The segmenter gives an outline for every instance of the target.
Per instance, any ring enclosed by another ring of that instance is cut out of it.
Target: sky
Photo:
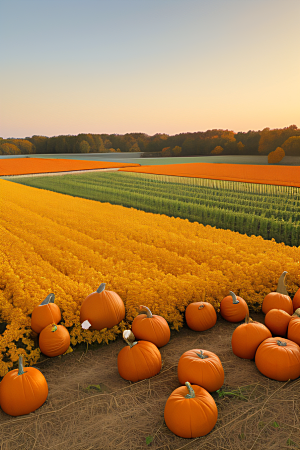
[[[123,134],[133,132],[140,132],[152,135],[159,133],[173,134],[220,129],[242,131],[281,128],[294,124],[300,127],[300,0],[0,0],[1,25],[0,30],[0,136],[4,138],[22,138],[34,135],[52,136],[91,133]]]

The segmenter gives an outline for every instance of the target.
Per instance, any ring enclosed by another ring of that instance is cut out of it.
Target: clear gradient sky
[[[19,138],[35,135],[54,136],[65,134],[94,133],[122,134],[133,132],[177,134],[181,132],[192,132],[218,128],[236,131],[261,130],[266,127],[281,128],[294,124],[300,126],[300,0],[0,0],[1,25],[0,30],[1,49],[0,92],[0,136]]]

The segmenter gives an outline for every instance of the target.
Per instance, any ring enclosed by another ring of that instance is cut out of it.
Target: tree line
[[[36,135],[22,139],[11,138],[7,139],[0,138],[0,155],[36,154],[90,153],[129,152],[141,152],[147,155],[167,156],[228,155],[267,155],[279,148],[283,150],[283,155],[300,156],[300,130],[295,124],[281,129],[275,129],[265,128],[261,131],[235,132],[229,130],[215,129],[203,132],[183,133],[172,135],[158,133],[152,136],[143,133],[111,134],[90,134],[64,135],[49,137]]]

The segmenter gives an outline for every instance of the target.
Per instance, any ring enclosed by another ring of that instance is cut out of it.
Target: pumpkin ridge
[[[111,295],[110,291],[106,291],[106,295],[108,296],[109,302],[110,303],[106,302],[105,303],[108,308],[109,312],[110,315],[113,312],[117,321],[118,321],[120,316],[121,316],[118,306],[115,301],[115,299],[113,295]],[[102,292],[104,292],[103,290]]]
[[[150,353],[153,357],[153,353],[151,347],[150,350],[148,346],[147,346],[142,348],[147,352],[148,353]],[[155,354],[155,358],[157,358],[158,362],[160,362],[159,360],[162,358],[159,358],[159,356]],[[145,360],[148,366],[148,364],[146,358]],[[145,359],[144,353],[143,356]],[[145,341],[143,342],[147,342],[149,341]],[[155,347],[157,348],[156,345]],[[159,351],[158,348],[157,350]],[[154,343],[153,345],[155,345]],[[149,366],[148,367],[149,369]]]
[[[139,350],[143,357],[145,361],[146,365],[148,369],[148,373],[151,377],[153,376],[152,373],[153,373],[149,366],[149,364],[144,354],[141,350]],[[153,354],[151,350],[148,346],[144,347],[143,346],[143,350],[144,350],[151,355],[152,358]],[[156,354],[155,357],[156,359]]]

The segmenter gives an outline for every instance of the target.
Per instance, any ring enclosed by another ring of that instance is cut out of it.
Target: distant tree
[[[287,155],[292,156],[300,156],[300,136],[291,136],[293,137],[289,137],[282,145],[282,147]]]
[[[172,150],[172,156],[179,156],[181,154],[182,150],[183,149],[179,146],[175,146]]]
[[[10,144],[11,143],[17,146],[20,150],[21,154],[32,154],[36,152],[35,146],[29,141],[25,139],[13,139],[15,140],[11,140]]]
[[[269,153],[268,158],[268,163],[271,164],[275,164],[279,162],[284,158],[285,154],[284,150],[280,147],[277,147],[275,151]]]
[[[163,157],[167,157],[171,156],[171,152],[170,147],[164,147],[162,150],[162,155]]]
[[[130,146],[129,152],[140,152],[140,150],[139,146],[137,142],[135,142],[132,146],[131,148]]]
[[[258,148],[259,153],[265,154],[269,153],[278,147],[282,147],[283,143],[289,138],[293,136],[300,136],[300,129],[293,125],[282,129],[276,129],[270,130],[270,128],[266,128],[262,130]]]
[[[224,149],[220,146],[216,146],[211,152],[212,155],[218,155],[222,153]]]
[[[112,143],[109,139],[105,139],[104,142],[104,146],[106,150],[110,150],[108,149],[112,148]]]
[[[79,152],[82,153],[89,153],[90,151],[90,146],[87,141],[83,140],[82,140],[79,145]]]
[[[21,152],[19,148],[15,145],[10,143],[2,143],[4,144],[0,144],[1,151],[3,155],[14,155],[21,154]]]
[[[240,154],[241,153],[244,151],[245,146],[240,140],[237,144],[237,148]]]

